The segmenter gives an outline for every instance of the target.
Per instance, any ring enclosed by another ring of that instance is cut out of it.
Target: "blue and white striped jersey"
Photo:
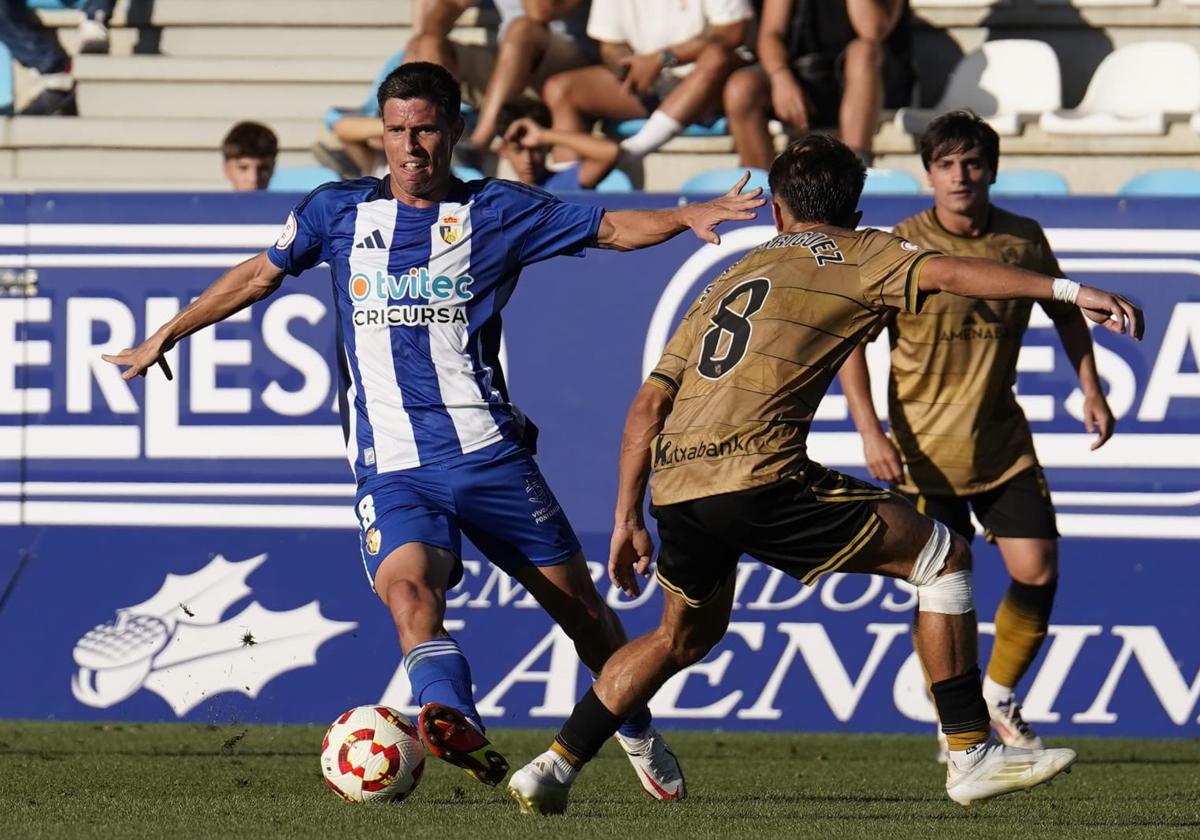
[[[277,243],[266,252],[273,265],[294,276],[324,261],[330,263],[338,330],[341,415],[349,459],[358,480],[374,474],[408,469],[476,451],[502,439],[520,440],[522,426],[508,401],[498,360],[500,317],[524,266],[561,254],[578,254],[597,237],[602,209],[565,203],[545,192],[506,180],[486,179],[464,183],[453,178],[447,200],[429,209],[415,209],[392,198],[389,179],[367,178],[324,185],[308,195],[289,216]]]

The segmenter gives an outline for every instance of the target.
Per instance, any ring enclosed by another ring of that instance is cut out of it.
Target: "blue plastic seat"
[[[358,108],[349,109],[332,106],[325,112],[325,123],[327,128],[331,130],[336,122],[346,116],[379,116],[379,111],[376,93],[379,87],[387,76],[402,63],[405,51],[401,50],[390,57],[382,66],[371,86],[369,95]]]
[[[920,184],[914,175],[903,170],[869,168],[863,191],[863,195],[884,195],[888,194],[899,195],[916,194],[920,192]]]
[[[486,177],[485,173],[473,167],[458,165],[453,165],[452,170],[454,176],[463,181],[479,180]]]
[[[727,118],[721,116],[708,123],[695,123],[690,125],[682,132],[681,136],[690,137],[701,137],[724,136],[729,134]],[[604,126],[607,134],[622,138],[633,136],[646,124],[647,119],[634,119],[622,121],[606,121]]]
[[[13,113],[14,101],[13,64],[11,53],[5,45],[0,44],[0,114],[7,115]]]
[[[595,191],[601,193],[630,193],[634,191],[632,181],[626,173],[618,169],[614,169],[599,182],[595,187]]]
[[[329,182],[341,180],[340,176],[332,170],[321,166],[294,166],[290,167],[276,167],[267,190],[274,192],[309,192],[317,187]]]
[[[989,191],[994,195],[1067,195],[1071,192],[1068,183],[1060,173],[1049,170],[1001,170],[997,175],[996,180]]]
[[[680,192],[687,194],[724,194],[743,176],[747,168],[736,167],[710,170],[693,175],[680,188]],[[764,169],[748,168],[752,176],[742,191],[747,192],[759,187],[765,192],[769,192],[768,174]]]
[[[1200,196],[1200,170],[1184,169],[1163,169],[1144,172],[1133,177],[1119,190],[1119,194],[1125,196]]]

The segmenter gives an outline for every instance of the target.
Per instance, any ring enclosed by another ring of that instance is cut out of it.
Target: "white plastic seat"
[[[946,89],[937,105],[932,109],[902,108],[894,115],[895,126],[910,134],[921,134],[935,117],[950,110],[968,108],[981,116],[1001,135],[1010,136],[1020,134],[1022,119],[1061,107],[1061,76],[1058,60],[1052,48],[1043,41],[1012,39],[987,42],[961,59],[951,73]]]
[[[1190,125],[1193,131],[1200,133],[1200,111],[1196,111],[1192,116],[1190,121]]]
[[[1123,46],[1107,56],[1098,67],[1079,106],[1075,109],[1050,111],[1042,115],[1040,126],[1045,132],[1053,134],[1117,135],[1161,135],[1166,133],[1168,114],[1190,114],[1200,108],[1200,54],[1190,45],[1179,42],[1150,41]]]

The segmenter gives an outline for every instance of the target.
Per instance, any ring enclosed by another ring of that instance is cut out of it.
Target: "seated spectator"
[[[78,28],[79,42],[78,52],[86,54],[99,53],[107,53],[109,48],[109,33],[107,25],[111,19],[116,0],[86,0],[82,7],[82,19]]]
[[[471,134],[456,146],[456,161],[478,169],[498,133],[497,120],[501,107],[518,99],[531,85],[535,96],[550,75],[595,62],[597,53],[585,34],[588,0],[495,0],[501,21],[498,37],[499,48],[455,42],[448,36],[461,15],[478,0],[421,0],[414,8],[414,33],[404,51],[404,62],[427,61],[447,67],[463,85],[464,101],[478,106],[478,118]],[[318,160],[348,178],[375,171],[380,162],[381,130],[377,112],[342,117],[332,127],[343,148],[339,151],[319,144],[313,149]]]
[[[842,141],[869,163],[881,107],[895,108],[910,103],[915,76],[911,55],[911,15],[906,0],[764,0],[757,46],[759,64],[736,72],[725,85],[724,106],[742,166],[768,168],[776,155],[767,124],[772,115],[792,130],[802,133],[815,128],[838,127]]]
[[[70,60],[56,37],[26,5],[24,0],[0,0],[0,42],[7,46],[16,62],[36,72],[36,94],[19,113],[23,115],[77,115],[75,81],[71,73]]]
[[[617,143],[605,137],[591,134],[557,131],[547,127],[550,121],[547,109],[538,102],[504,106],[496,124],[503,138],[497,152],[513,169],[521,182],[555,192],[570,192],[592,189],[616,166],[620,151]],[[546,163],[551,145],[558,145],[571,149],[579,159],[551,170]]]
[[[668,13],[661,3],[649,3],[642,0],[593,0],[587,33],[599,42],[603,65],[577,69],[551,77],[543,88],[543,96],[550,110],[555,130],[586,134],[595,118],[622,120],[648,118],[643,129],[620,143],[623,160],[634,161],[657,149],[697,119],[719,112],[722,88],[730,74],[745,61],[739,56],[753,12],[748,0],[672,0]],[[577,153],[561,145],[554,150],[557,161],[575,159]]]
[[[278,150],[278,140],[273,131],[266,126],[256,122],[244,121],[233,126],[222,141],[222,148],[224,159],[223,172],[235,191],[253,191],[266,189],[274,172]]]

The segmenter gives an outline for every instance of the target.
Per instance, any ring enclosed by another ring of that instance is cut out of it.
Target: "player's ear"
[[[771,204],[773,223],[778,233],[782,233],[785,228],[784,212],[781,204],[779,200],[773,198]]]

